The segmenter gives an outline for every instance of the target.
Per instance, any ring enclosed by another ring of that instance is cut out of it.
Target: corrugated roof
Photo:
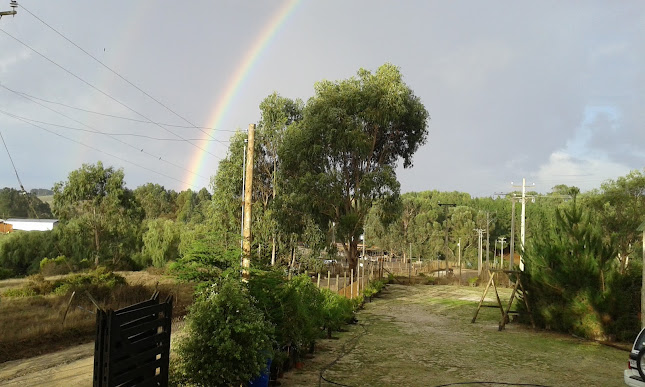
[[[30,219],[24,218],[26,219],[15,218],[5,219],[5,223],[20,222],[43,223],[54,223],[58,222],[58,219]]]

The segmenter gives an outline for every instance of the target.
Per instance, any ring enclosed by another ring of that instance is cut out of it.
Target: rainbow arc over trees
[[[238,66],[236,72],[233,74],[220,97],[208,121],[207,127],[212,128],[205,131],[209,134],[204,134],[199,142],[199,146],[207,151],[211,143],[210,138],[221,124],[224,118],[231,107],[232,103],[254,66],[258,61],[260,55],[268,45],[296,8],[301,0],[288,0],[276,12],[260,32],[252,45]],[[202,173],[205,166],[204,160],[206,152],[199,149],[193,156],[188,169],[197,172],[186,177],[188,183],[185,189],[197,186],[196,181]]]

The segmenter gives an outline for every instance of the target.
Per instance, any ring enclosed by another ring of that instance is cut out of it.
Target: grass
[[[16,286],[0,288],[0,363],[13,360],[51,352],[64,348],[93,340],[95,332],[95,307],[83,292],[79,292],[75,295],[63,326],[63,317],[72,294],[54,294],[25,297],[6,297],[1,294],[9,289],[15,292]],[[156,276],[160,283],[150,281],[156,277],[148,274],[143,280],[140,276],[133,276],[140,281],[136,283],[130,282],[124,285],[118,285],[108,291],[90,291],[103,309],[118,309],[150,298],[156,287],[159,291],[161,300],[171,293],[174,297],[173,318],[187,314],[187,306],[192,302],[193,286],[189,284],[177,284],[172,281]]]
[[[529,327],[515,323],[508,324],[503,332],[497,331],[501,315],[499,309],[482,308],[475,323],[471,321],[483,289],[464,286],[412,286],[390,285],[380,298],[369,304],[358,315],[360,325],[353,326],[336,340],[323,342],[315,358],[305,363],[304,370],[288,373],[281,382],[283,386],[318,384],[321,369],[326,379],[346,385],[388,386],[393,385],[420,386],[434,386],[442,384],[476,382],[531,383],[549,386],[622,386],[622,371],[626,364],[628,353],[612,348],[560,334],[533,330]],[[500,289],[500,295],[503,303],[509,299],[510,289]],[[494,297],[489,294],[486,303],[494,304]],[[329,367],[333,360],[344,354],[339,360]]]

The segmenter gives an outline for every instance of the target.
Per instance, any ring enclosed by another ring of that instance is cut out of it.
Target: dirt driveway
[[[436,386],[449,384],[494,386],[529,384],[551,386],[623,386],[622,373],[627,361],[628,352],[563,335],[534,330],[517,324],[509,324],[504,332],[497,331],[501,314],[498,309],[483,308],[475,324],[470,323],[483,288],[448,286],[411,286],[389,285],[382,296],[366,306],[359,314],[359,325],[351,326],[348,332],[337,334],[338,340],[321,340],[314,358],[306,360],[303,369],[289,372],[280,381],[283,386],[318,385],[321,373],[326,380],[346,386]],[[507,300],[511,294],[504,288],[500,297]],[[333,385],[323,379],[322,385]]]

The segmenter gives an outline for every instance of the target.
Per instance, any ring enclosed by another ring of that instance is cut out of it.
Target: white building
[[[58,219],[17,219],[14,218],[10,219],[6,219],[4,223],[12,225],[14,232],[15,230],[30,231],[43,231],[52,230],[58,223]]]

